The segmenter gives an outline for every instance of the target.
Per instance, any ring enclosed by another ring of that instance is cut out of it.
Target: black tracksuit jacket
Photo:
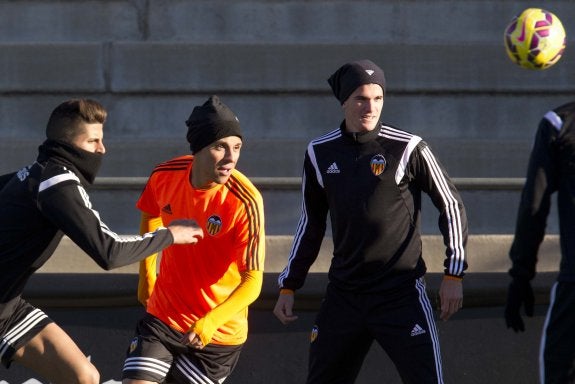
[[[327,213],[330,214],[334,252],[329,271],[329,281],[342,289],[361,292],[376,292],[396,287],[422,276],[426,270],[423,258],[420,229],[421,192],[427,193],[439,211],[439,227],[446,245],[445,274],[461,277],[466,269],[465,247],[467,239],[467,221],[464,207],[459,194],[443,168],[435,158],[426,143],[419,137],[385,124],[365,134],[352,134],[345,132],[343,122],[341,127],[310,142],[305,155],[303,175],[303,207],[287,265],[278,278],[279,287],[295,290],[302,286],[309,269],[317,257],[326,228]]]
[[[64,234],[70,238],[100,266],[107,270],[133,263],[170,245],[174,241],[171,233],[165,228],[143,236],[121,237],[109,229],[100,219],[98,212],[93,209],[88,195],[76,170],[72,164],[66,167],[65,162],[48,159],[24,168],[13,174],[0,177],[0,258],[0,320],[10,314],[12,305],[19,299],[29,277],[47,261],[55,250]]]
[[[510,257],[512,261],[511,276],[530,280],[534,277],[539,247],[544,237],[547,219],[551,204],[551,195],[557,191],[557,198],[560,233],[561,259],[558,281],[575,282],[575,102],[571,102],[548,112],[539,123],[533,148],[530,157],[526,179],[519,207],[514,239],[510,251]]]

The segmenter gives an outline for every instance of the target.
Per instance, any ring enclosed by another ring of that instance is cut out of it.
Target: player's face
[[[106,150],[103,143],[103,124],[97,123],[92,124],[84,124],[84,131],[72,140],[72,144],[80,148],[89,152],[95,153],[99,153],[104,154]]]
[[[195,188],[202,189],[210,188],[218,184],[223,184],[227,182],[232,172],[235,168],[240,155],[242,140],[236,136],[229,136],[218,140],[203,148],[194,155],[194,159],[192,177],[192,184]]]
[[[366,84],[357,88],[342,105],[344,112],[347,132],[361,132],[370,131],[374,129],[379,121],[380,116],[384,100],[383,89],[378,84]]]

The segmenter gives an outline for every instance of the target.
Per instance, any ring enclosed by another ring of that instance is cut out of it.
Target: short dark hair
[[[89,99],[71,99],[60,104],[52,112],[47,124],[46,131],[46,135],[47,139],[62,141],[69,143],[76,137],[84,131],[84,124],[95,124],[97,123],[104,124],[107,117],[107,112],[103,106],[96,101]]]

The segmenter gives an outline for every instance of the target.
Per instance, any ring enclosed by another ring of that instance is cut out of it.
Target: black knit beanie
[[[328,80],[329,83],[336,98],[343,104],[352,93],[360,86],[366,84],[379,84],[385,93],[385,78],[383,70],[371,61],[369,60],[361,60],[358,61],[347,63],[338,69]]]
[[[213,95],[201,106],[195,106],[186,123],[188,128],[187,135],[187,140],[190,144],[191,153],[196,153],[208,145],[222,138],[230,136],[237,136],[242,139],[239,120],[236,116],[217,96]]]

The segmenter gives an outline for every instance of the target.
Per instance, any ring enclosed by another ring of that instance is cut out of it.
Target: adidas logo
[[[162,212],[164,212],[171,215],[172,214],[172,210],[170,204],[165,205],[162,209]]]
[[[423,334],[427,333],[426,332],[419,324],[415,324],[415,325],[412,330],[410,334],[412,337],[415,336]]]
[[[327,174],[331,174],[340,173],[340,171],[335,162],[328,167],[328,168],[326,172]]]

